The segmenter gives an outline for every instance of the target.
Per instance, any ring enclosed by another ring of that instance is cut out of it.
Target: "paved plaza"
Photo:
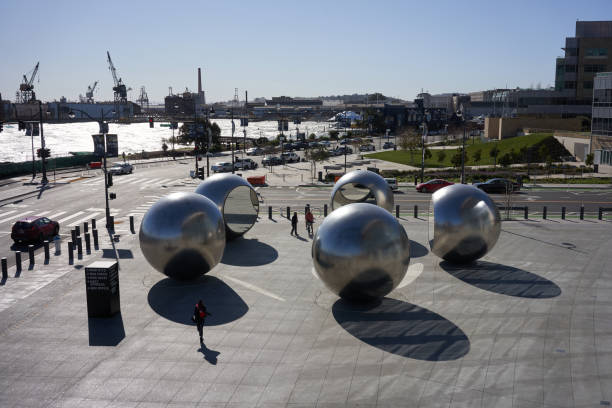
[[[315,277],[310,254],[311,242],[300,219],[300,238],[290,237],[290,223],[276,214],[273,220],[262,217],[245,237],[228,243],[221,264],[197,282],[176,282],[153,270],[140,253],[137,236],[122,228],[118,243],[103,237],[100,249],[69,266],[64,245],[62,255],[53,255],[46,266],[40,255],[30,270],[26,265],[17,278],[12,266],[0,293],[0,407],[54,406],[93,407],[201,406],[210,407],[581,407],[609,406],[612,401],[612,236],[609,221],[534,220],[504,222],[497,246],[478,263],[461,268],[445,263],[429,252],[426,219],[401,219],[412,242],[412,261],[402,285],[379,303],[355,306],[338,299]],[[87,319],[84,268],[95,260],[120,258],[121,313],[112,319]],[[201,297],[211,313],[204,329],[204,346],[200,348],[197,331],[190,319],[195,304]]]

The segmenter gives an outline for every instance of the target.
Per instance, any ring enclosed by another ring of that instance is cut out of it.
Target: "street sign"
[[[166,127],[170,128],[172,127],[171,124],[166,124],[162,123],[161,125],[160,123],[160,127]]]

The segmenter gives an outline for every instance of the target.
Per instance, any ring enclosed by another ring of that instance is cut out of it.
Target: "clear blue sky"
[[[574,35],[576,20],[612,20],[612,1],[608,0],[448,1],[233,1],[69,1],[65,0],[35,1],[0,0],[0,91],[4,99],[13,99],[22,76],[40,60],[40,79],[34,83],[37,95],[44,100],[59,99],[62,95],[74,101],[95,80],[100,80],[97,100],[112,98],[112,80],[106,60],[106,50],[110,51],[119,74],[127,85],[132,87],[131,99],[136,99],[141,86],[145,86],[151,100],[162,101],[171,85],[176,93],[186,87],[195,91],[197,66],[204,68],[204,83],[208,101],[232,99],[236,87],[242,100],[246,88],[250,96],[312,96],[379,91],[388,95],[412,100],[421,88],[432,93],[460,91],[465,92],[492,88],[554,84],[555,57],[561,55],[565,37]]]

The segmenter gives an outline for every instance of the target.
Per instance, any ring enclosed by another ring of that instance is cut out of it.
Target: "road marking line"
[[[66,213],[66,211],[62,211],[60,212],[59,212],[48,217],[49,218],[53,219],[54,218],[58,217]]]
[[[144,178],[137,178],[135,179],[134,179],[127,183],[125,184],[135,184],[139,183],[144,180],[147,180]]]
[[[68,225],[70,227],[78,225],[85,222],[86,221],[88,221],[93,218],[99,214],[99,212],[97,212],[90,214],[83,218]]]
[[[11,211],[10,211],[0,214],[0,216],[5,216],[16,212],[18,210],[13,210]]]
[[[51,212],[52,211],[41,211],[43,212],[38,212],[37,215],[41,216],[45,216],[47,214]]]
[[[164,179],[160,181],[159,182],[160,185],[163,184],[167,183],[173,180],[174,179],[169,178],[171,179]]]
[[[286,300],[285,299],[266,290],[259,287],[243,281],[238,279],[227,276],[223,276],[223,279],[227,279],[233,282],[243,286],[254,291],[277,300],[284,302]]]
[[[33,212],[34,211],[26,211],[19,214],[14,214],[8,217],[6,217],[2,219],[0,219],[0,223],[2,223],[12,219],[17,218],[24,216]]]
[[[161,179],[156,178],[152,178],[154,179],[151,179],[142,183],[141,185],[148,185],[155,182]]]
[[[59,223],[62,223],[68,220],[79,216],[85,213],[82,211],[80,211],[76,213],[62,219],[58,220]]]

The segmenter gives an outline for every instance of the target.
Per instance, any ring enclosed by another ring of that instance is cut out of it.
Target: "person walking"
[[[305,216],[306,230],[309,235],[313,235],[313,230],[314,216],[310,210],[310,208],[308,208],[306,213]]]
[[[298,235],[297,229],[298,219],[297,212],[294,212],[293,217],[292,215],[291,221],[292,227],[290,235],[293,235],[294,232],[297,237]]]
[[[192,319],[196,324],[200,339],[200,344],[203,344],[203,327],[206,317],[212,314],[207,312],[207,310],[201,299],[200,299],[195,306],[194,315],[193,313]]]

